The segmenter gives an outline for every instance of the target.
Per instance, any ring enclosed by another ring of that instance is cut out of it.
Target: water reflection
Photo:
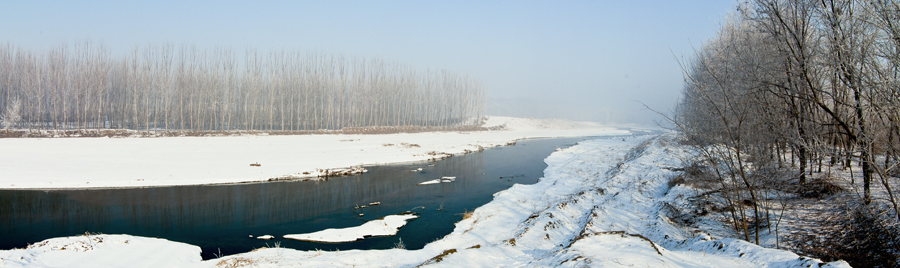
[[[125,189],[44,191],[30,190],[0,190],[0,249],[22,247],[47,238],[81,234],[85,232],[118,233],[163,238],[202,246],[204,258],[211,258],[214,252],[229,254],[248,251],[265,245],[266,241],[251,239],[247,236],[269,234],[279,237],[286,234],[311,232],[329,228],[356,226],[366,221],[409,210],[420,212],[422,216],[410,223],[398,233],[408,248],[416,249],[451,232],[462,211],[471,210],[490,201],[494,193],[517,183],[534,183],[546,167],[542,160],[555,149],[583,139],[524,140],[515,146],[493,149],[436,162],[370,167],[368,173],[316,182],[283,182],[206,186],[191,186]],[[343,244],[322,244],[281,239],[282,246],[303,249],[342,249],[390,248],[398,237],[384,237]],[[456,176],[456,182],[419,186],[415,184],[444,176]],[[356,210],[352,207],[376,201],[382,205]],[[422,172],[409,172],[420,167]]]

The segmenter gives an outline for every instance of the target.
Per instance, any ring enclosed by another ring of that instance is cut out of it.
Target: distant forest
[[[75,45],[62,45],[47,51],[35,51],[8,44],[0,45],[0,119],[3,129],[51,130],[96,129],[125,129],[141,131],[228,131],[233,130],[282,131],[337,130],[345,128],[384,126],[449,127],[474,124],[483,114],[485,93],[479,82],[465,76],[446,71],[418,71],[406,66],[378,59],[352,58],[321,53],[303,53],[296,51],[278,51],[262,53],[250,48],[239,53],[229,49],[202,50],[192,46],[159,45],[136,48],[123,57],[115,57],[102,45],[83,43]]]

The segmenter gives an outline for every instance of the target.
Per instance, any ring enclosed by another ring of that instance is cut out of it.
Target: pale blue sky
[[[651,124],[656,117],[635,101],[641,101],[656,109],[667,110],[677,101],[683,82],[675,56],[690,56],[694,49],[713,36],[724,17],[734,8],[735,2],[727,0],[707,1],[255,1],[249,2],[203,1],[7,1],[0,5],[0,41],[38,50],[87,39],[105,44],[115,55],[122,55],[136,45],[155,43],[192,44],[204,48],[224,46],[240,50],[249,46],[262,50],[279,49],[317,50],[350,56],[377,57],[406,64],[418,69],[446,69],[481,80],[488,89],[488,114]]]

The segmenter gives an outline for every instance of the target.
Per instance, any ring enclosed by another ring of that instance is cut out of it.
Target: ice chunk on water
[[[416,185],[424,185],[437,184],[441,183],[441,180],[439,179],[433,179],[435,180],[431,180],[419,183]]]
[[[405,226],[408,220],[418,218],[417,215],[406,214],[408,215],[390,215],[380,219],[367,222],[361,226],[336,229],[328,229],[316,232],[303,234],[297,234],[285,235],[284,238],[304,241],[334,243],[351,242],[364,239],[365,237],[380,236],[391,236],[395,235],[401,227]]]

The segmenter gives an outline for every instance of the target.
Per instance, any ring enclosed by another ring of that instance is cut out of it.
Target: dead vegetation
[[[217,267],[228,268],[232,268],[250,266],[256,264],[257,260],[249,258],[241,257],[237,257],[231,258],[220,260],[216,265]]]
[[[846,190],[839,186],[835,182],[836,178],[831,174],[824,174],[821,176],[810,179],[807,183],[803,184],[794,183],[789,185],[787,190],[796,194],[801,198],[808,198],[817,199],[824,198],[844,191]]]
[[[453,155],[452,154],[444,152],[431,151],[426,153],[425,152],[425,156],[430,156],[430,160],[435,161],[435,160],[439,160],[451,157]]]
[[[440,254],[436,256],[417,266],[417,267],[421,267],[427,265],[441,262],[443,259],[449,255],[457,252],[457,249],[449,249],[444,251]]]
[[[574,244],[574,242],[587,237],[598,235],[618,235],[623,238],[628,237],[633,237],[641,239],[648,242],[655,251],[661,256],[663,256],[658,246],[653,241],[646,237],[642,235],[638,234],[634,234],[628,233],[624,231],[619,231],[597,232],[584,232],[584,229],[581,234],[576,237],[571,244]]]
[[[398,144],[386,143],[388,144],[383,144],[384,147],[392,147],[394,146],[404,148],[420,148],[421,146],[417,144],[402,143]]]
[[[896,227],[892,227],[889,220],[882,218],[891,211],[887,209],[875,209],[871,206],[866,206],[849,191],[843,190],[834,194],[800,198],[788,204],[789,208],[782,227],[784,247],[800,254],[816,257],[825,261],[844,260],[856,267],[896,267],[900,262],[900,253],[896,244],[898,240]],[[811,189],[815,194],[822,191],[819,189]]]
[[[346,176],[364,173],[369,172],[365,168],[358,166],[353,167],[344,168],[322,169],[317,169],[318,174],[319,173],[318,177],[329,178],[329,177]]]
[[[892,211],[889,207],[865,206],[855,191],[847,174],[827,172],[813,173],[803,184],[791,179],[789,173],[780,175],[786,183],[774,183],[761,186],[758,191],[768,193],[767,198],[760,198],[758,205],[765,211],[759,220],[747,219],[747,226],[760,226],[761,235],[774,234],[776,241],[770,247],[780,248],[827,261],[845,260],[855,267],[895,267],[900,261],[900,252],[896,243],[898,230],[891,228],[890,217]],[[669,182],[670,187],[682,186],[694,189],[697,194],[687,198],[689,204],[680,206],[666,203],[663,209],[667,218],[678,225],[699,229],[698,222],[703,219],[712,219],[723,223],[727,226],[740,226],[732,215],[742,213],[752,213],[752,201],[729,202],[722,194],[735,191],[709,172],[710,168],[696,163],[690,163],[676,171],[684,171]],[[734,228],[731,236],[738,235],[743,229]],[[775,173],[769,173],[773,176],[780,176]]]
[[[463,217],[462,220],[466,220],[472,217],[474,212],[475,211],[471,211],[465,210],[464,212],[460,214]]]
[[[694,161],[682,168],[667,168],[673,171],[683,171],[679,174],[668,183],[668,187],[671,188],[678,185],[685,185],[685,186],[697,189],[710,190],[716,189],[720,183],[719,180],[714,177],[704,173],[704,167],[696,161]]]

